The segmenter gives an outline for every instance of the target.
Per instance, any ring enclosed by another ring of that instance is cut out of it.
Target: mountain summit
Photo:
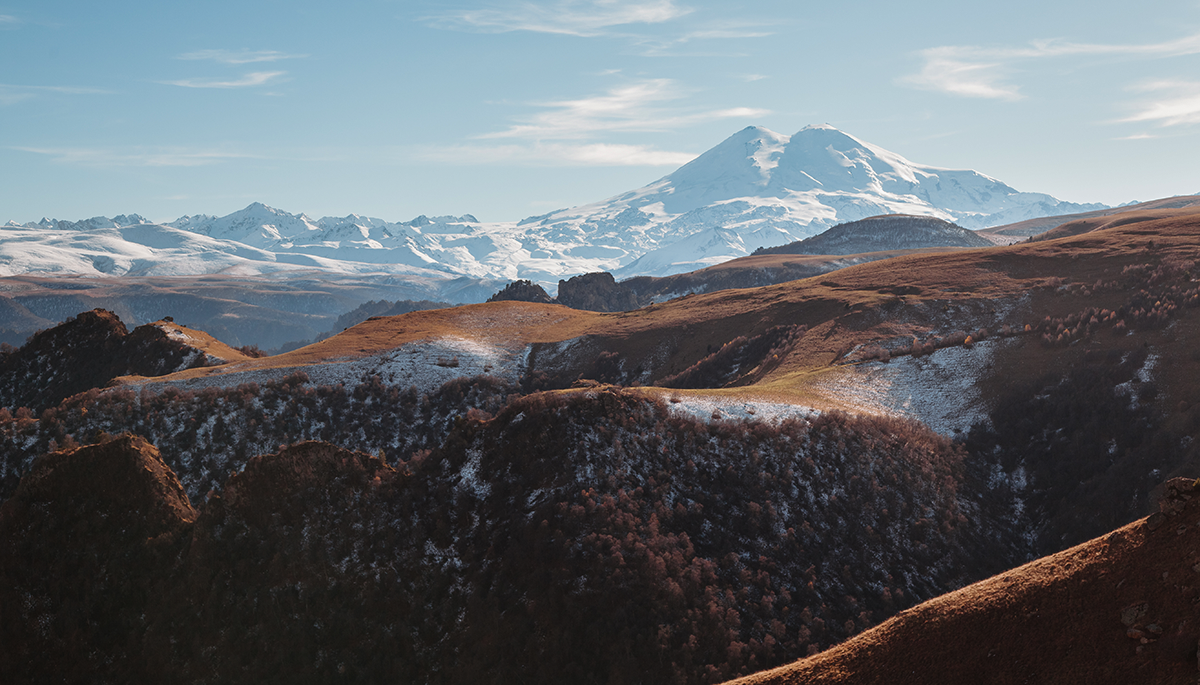
[[[616,270],[621,276],[671,274],[715,264],[760,248],[785,244],[821,233],[832,225],[879,215],[906,214],[934,217],[975,230],[1036,217],[1102,209],[1105,205],[1066,203],[1046,194],[1021,192],[993,178],[971,170],[954,170],[919,164],[827,125],[812,125],[789,137],[758,126],[745,128],[666,177],[644,187],[597,203],[536,218],[536,223],[554,231],[574,229],[585,234],[650,247],[641,258]],[[714,251],[714,243],[730,246]]]

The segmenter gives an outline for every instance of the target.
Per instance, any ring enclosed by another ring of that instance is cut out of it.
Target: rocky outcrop
[[[540,286],[527,279],[521,279],[510,283],[487,300],[488,302],[505,301],[516,301],[540,303],[555,303],[554,299]]]
[[[162,329],[151,324],[143,325],[130,332],[113,312],[101,308],[79,314],[51,329],[36,333],[22,348],[0,354],[0,407],[27,407],[36,413],[56,405],[67,397],[97,387],[104,387],[115,377],[128,375],[155,376],[208,363],[207,354],[181,341],[173,339]]]
[[[606,312],[629,311],[640,307],[638,299],[632,289],[622,283],[617,283],[610,272],[596,272],[576,276],[564,281],[559,281],[557,302],[571,308],[590,311]]]

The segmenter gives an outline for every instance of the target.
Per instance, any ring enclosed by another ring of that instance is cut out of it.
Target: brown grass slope
[[[114,378],[131,374],[150,376],[163,374],[190,367],[248,359],[245,355],[216,340],[206,333],[185,328],[167,321],[146,324],[129,331],[115,313],[102,309],[80,313],[55,327],[35,334],[21,348],[0,350],[0,407],[18,408],[24,407],[39,413],[72,395],[106,385]]]
[[[596,356],[602,352],[618,355],[625,370],[647,369],[642,385],[679,373],[738,336],[753,337],[781,324],[806,326],[809,333],[766,373],[756,376],[755,392],[819,407],[837,407],[837,399],[814,389],[813,382],[856,346],[984,327],[993,330],[1007,324],[1019,329],[1048,317],[1062,317],[1088,306],[1113,309],[1129,299],[1129,293],[1116,289],[1093,291],[1095,281],[1118,282],[1127,267],[1200,259],[1200,214],[1184,213],[1047,241],[945,253],[908,255],[845,268],[834,273],[776,285],[691,295],[634,311],[603,314],[544,304],[497,302],[369,320],[325,341],[284,355],[211,369],[188,371],[165,380],[266,368],[298,368],[360,357],[443,336],[459,336],[514,346],[546,344],[586,337],[595,342],[587,359],[558,360],[561,375],[572,379],[593,372]],[[1041,352],[1032,349],[1015,369],[1021,377],[1058,364],[1058,358],[1084,350]],[[1023,302],[1021,310],[1005,315],[998,304]],[[1087,286],[1087,292],[1068,289],[1070,285]]]
[[[1022,237],[1035,236],[1072,221],[1100,218],[1132,211],[1184,208],[1200,205],[1200,196],[1178,196],[1176,197],[1163,198],[1127,206],[1068,215],[1041,217],[987,229],[980,233]]]
[[[783,667],[734,681],[742,685],[923,684],[1006,683],[1194,683],[1197,679],[1197,640],[1200,636],[1200,550],[1200,495],[1193,480],[1180,478],[1167,483],[1160,512],[1095,540],[1041,559],[909,609],[877,627],[823,653]]]
[[[1081,218],[1066,222],[1031,239],[1035,241],[1048,240],[1076,235],[1098,230],[1149,221],[1200,214],[1200,198],[1196,204],[1183,207],[1153,207],[1127,210],[1114,214]]]

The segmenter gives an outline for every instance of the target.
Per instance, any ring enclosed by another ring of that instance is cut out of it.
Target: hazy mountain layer
[[[667,176],[647,186],[595,203],[509,223],[481,223],[470,215],[417,218],[403,223],[354,215],[315,220],[255,203],[228,216],[188,215],[167,224],[154,224],[135,214],[73,222],[49,221],[0,227],[0,276],[33,273],[141,276],[169,276],[203,274],[259,275],[303,269],[336,274],[389,273],[396,279],[418,281],[456,278],[529,279],[552,288],[558,279],[589,272],[610,271],[621,277],[677,274],[743,256],[758,248],[785,244],[817,234],[832,225],[877,215],[900,213],[936,217],[970,228],[983,228],[1043,216],[1101,209],[1104,205],[1076,205],[1039,193],[1019,192],[997,180],[970,170],[948,170],[915,163],[828,126],[809,126],[790,137],[757,127],[746,128]]]

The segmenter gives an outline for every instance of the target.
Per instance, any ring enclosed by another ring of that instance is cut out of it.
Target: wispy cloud
[[[124,149],[73,147],[31,147],[15,146],[10,149],[47,156],[60,163],[81,166],[106,167],[192,167],[209,165],[236,159],[253,159],[259,156],[234,151],[175,148],[138,149],[132,150]]]
[[[1169,41],[1143,44],[1096,44],[1054,40],[1036,41],[1023,46],[1010,47],[944,46],[925,49],[918,53],[924,61],[919,72],[900,78],[899,82],[906,85],[968,97],[1013,100],[1023,97],[1019,86],[1011,81],[1022,62],[1078,56],[1173,57],[1200,53],[1200,33]]]
[[[504,130],[478,136],[476,140],[498,142],[422,148],[417,155],[424,160],[457,164],[520,163],[544,165],[633,166],[679,166],[695,158],[695,153],[659,149],[648,145],[604,141],[605,137],[633,133],[674,131],[695,124],[724,119],[749,119],[768,114],[767,110],[745,107],[714,109],[689,108],[675,103],[690,93],[670,79],[644,79],[613,88],[602,94],[579,99],[534,103],[540,111],[523,118]]]
[[[241,78],[233,80],[223,80],[219,78],[187,79],[160,82],[165,84],[191,88],[220,88],[227,89],[260,86],[274,81],[288,72],[284,71],[273,71],[271,72],[253,72],[245,74]]]
[[[14,25],[21,23],[19,19],[16,16],[0,14],[0,28],[16,26]]]
[[[1021,97],[1016,86],[1004,82],[1008,71],[1005,64],[999,61],[982,61],[978,55],[965,57],[963,48],[946,47],[926,50],[922,52],[925,62],[920,73],[903,78],[902,82],[913,86],[962,96],[1014,100]]]
[[[681,17],[691,12],[689,8],[677,6],[673,0],[560,0],[556,2],[516,2],[475,10],[459,10],[428,18],[434,24],[447,28],[485,32],[500,32],[523,31],[581,36],[595,36],[603,34],[612,27],[639,24],[657,24]]]
[[[289,54],[271,50],[250,50],[246,49],[238,50],[209,49],[191,52],[178,55],[175,59],[186,60],[209,60],[227,64],[245,64],[263,62],[273,62],[285,59],[295,59],[307,57],[307,55],[299,54]]]
[[[576,100],[557,101],[538,104],[546,110],[525,119],[505,130],[485,135],[480,138],[522,138],[542,140],[551,139],[580,139],[591,138],[602,132],[657,132],[674,130],[687,125],[722,119],[759,117],[768,114],[768,110],[744,107],[690,112],[666,109],[661,104],[685,97],[686,92],[670,79],[647,79],[612,89],[604,94]]]
[[[1200,123],[1200,81],[1165,80],[1151,82],[1140,85],[1137,90],[1155,94],[1157,96],[1138,104],[1139,111],[1128,117],[1118,120],[1122,122],[1152,122],[1164,127]]]
[[[726,21],[723,28],[705,28],[692,30],[677,34],[656,35],[634,34],[624,34],[623,37],[641,48],[644,56],[656,57],[661,56],[723,56],[727,57],[746,56],[741,53],[715,52],[707,49],[699,51],[692,47],[687,54],[679,52],[680,48],[704,41],[762,38],[773,35],[773,32],[763,30],[759,25],[747,24],[740,25]]]
[[[11,105],[34,98],[38,93],[53,93],[71,95],[112,94],[113,91],[89,87],[5,84],[0,83],[0,106]]]

